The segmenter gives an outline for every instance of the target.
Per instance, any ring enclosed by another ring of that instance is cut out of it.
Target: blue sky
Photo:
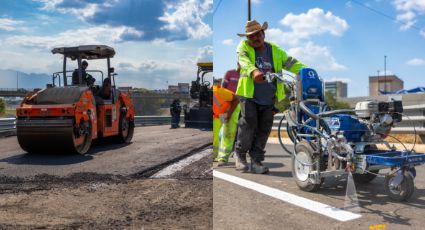
[[[50,51],[53,47],[89,44],[104,44],[114,47],[117,53],[112,63],[118,73],[117,82],[122,86],[133,86],[153,89],[166,88],[167,83],[172,84],[179,82],[189,82],[196,78],[196,61],[212,60],[212,0],[83,0],[13,0],[11,1],[0,1],[0,70],[14,70],[26,73],[41,73],[50,74],[61,69],[61,55],[52,55]],[[89,68],[102,68],[104,63],[94,61],[90,63]],[[5,80],[0,79],[0,87],[10,87]],[[70,69],[76,67],[69,64]]]
[[[368,96],[368,76],[377,74],[378,69],[383,76],[384,70],[384,55],[387,55],[387,74],[395,74],[403,80],[407,89],[419,86],[425,86],[425,0],[358,0],[354,2],[346,0],[252,0],[252,6],[251,17],[262,23],[266,20],[269,25],[265,39],[277,43],[290,54],[311,67],[316,69],[321,77],[326,80],[342,80],[348,83],[348,96]],[[214,77],[222,77],[227,70],[236,67],[236,47],[241,39],[235,34],[243,32],[247,18],[247,0],[222,0],[214,16]],[[359,2],[365,5],[395,19],[391,20],[360,5],[355,2]],[[215,0],[213,8],[217,7],[219,0]]]

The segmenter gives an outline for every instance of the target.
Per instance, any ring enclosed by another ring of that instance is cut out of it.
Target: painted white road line
[[[168,166],[160,171],[151,176],[151,178],[164,178],[173,174],[181,170],[185,167],[199,160],[208,155],[212,155],[212,149],[207,149],[203,151],[202,151],[191,156],[183,159],[173,164]]]
[[[276,137],[269,137],[267,143],[272,144],[280,144],[279,139]],[[288,138],[282,138],[282,142],[286,145],[293,145],[293,142]]]
[[[286,192],[251,181],[234,176],[221,172],[214,170],[213,172],[213,176],[218,178],[238,185],[258,192],[294,205],[317,213],[323,215],[330,217],[339,221],[348,221],[356,219],[361,217],[361,215],[347,211],[325,204],[311,200]]]

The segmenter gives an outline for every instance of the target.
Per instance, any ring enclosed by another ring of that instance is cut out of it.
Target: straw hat
[[[251,21],[248,21],[246,24],[245,28],[245,33],[243,34],[244,33],[238,34],[240,33],[236,34],[241,37],[248,36],[262,30],[266,30],[268,26],[268,23],[266,22],[264,22],[262,26],[255,20]]]

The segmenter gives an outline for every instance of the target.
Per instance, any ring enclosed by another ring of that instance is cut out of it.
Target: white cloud
[[[308,42],[305,46],[292,48],[288,50],[288,53],[302,62],[307,65],[320,70],[327,71],[344,70],[347,68],[343,65],[338,63],[331,53],[327,47],[318,46],[312,43],[313,42]]]
[[[398,11],[397,20],[404,24],[400,26],[400,30],[405,30],[410,28],[415,25],[417,21],[416,19],[419,13],[420,14],[424,14],[425,12],[425,1],[423,0],[393,0],[392,4],[394,5],[396,10]]]
[[[119,75],[125,76],[125,78],[118,78],[118,84],[121,86],[126,86],[141,87],[151,89],[163,89],[167,88],[167,84],[176,84],[179,82],[186,82],[188,83],[192,81],[196,78],[196,69],[197,71],[196,63],[192,60],[182,59],[175,62],[170,62],[155,60],[143,60],[136,62],[132,61],[119,63]]]
[[[296,15],[291,13],[287,14],[284,18],[280,20],[280,24],[291,28],[291,33],[293,33],[294,37],[303,38],[309,38],[313,35],[316,35],[328,33],[335,36],[342,36],[343,34],[349,27],[348,23],[343,19],[334,15],[331,11],[324,12],[324,10],[319,8],[312,8],[307,13],[303,13]]]
[[[294,46],[298,45],[300,41],[300,37],[295,33],[291,32],[285,32],[280,29],[276,28],[271,28],[266,30],[266,39],[282,45]]]
[[[93,16],[96,11],[98,7],[98,3],[86,3],[83,1],[76,1],[56,0],[37,0],[40,2],[44,3],[43,10],[52,11],[58,10],[61,13],[72,13],[79,17],[81,19],[87,18]],[[60,5],[63,4],[67,4],[69,5],[72,4],[76,6],[72,6],[64,7]],[[102,4],[108,4],[108,1]]]
[[[91,27],[83,29],[69,30],[50,36],[42,36],[20,35],[12,36],[2,41],[3,44],[16,45],[26,47],[32,47],[42,49],[50,49],[54,47],[61,46],[69,46],[87,44],[93,44],[106,43],[108,44],[118,42],[122,42],[124,38],[131,36],[135,37],[139,37],[143,35],[142,31],[138,31],[133,28],[124,26],[117,27],[103,26],[98,26],[96,27]]]
[[[255,4],[261,4],[262,2],[262,0],[252,0],[252,3]]]
[[[271,28],[266,31],[266,37],[270,40],[283,45],[296,46],[300,44],[300,42],[310,39],[313,35],[328,34],[335,36],[342,36],[343,34],[349,27],[348,23],[343,19],[334,15],[329,11],[325,13],[322,9],[316,8],[308,10],[308,12],[297,15],[290,13],[280,20],[280,24],[289,28],[286,32],[278,28]]]
[[[421,66],[425,65],[425,60],[423,59],[418,58],[414,58],[406,62],[407,65],[416,66]]]
[[[222,41],[223,46],[224,45],[231,46],[235,44],[233,40],[234,39],[226,39]]]
[[[183,32],[188,35],[189,38],[195,39],[199,39],[208,37],[212,35],[212,30],[210,26],[204,22],[203,22],[202,18],[211,11],[212,7],[212,0],[205,0],[201,2],[197,0],[183,0],[178,3],[173,5],[173,4],[168,5],[168,12],[165,12],[163,16],[159,17],[160,21],[166,22],[165,26],[161,27],[161,29],[176,32]]]
[[[196,58],[198,62],[212,62],[213,60],[213,47],[209,45],[199,48],[198,49],[198,53],[197,58]]]
[[[4,30],[9,31],[19,30],[19,26],[23,24],[25,22],[17,20],[16,20],[9,18],[0,18],[0,30]]]
[[[349,27],[348,23],[343,19],[334,15],[331,11],[325,12],[324,10],[317,8],[313,8],[304,13],[296,15],[292,13],[287,14],[284,18],[280,20],[280,24],[290,28],[286,31],[279,28],[271,28],[266,31],[266,39],[290,48],[287,52],[306,64],[314,68],[321,70],[329,70],[334,71],[347,69],[344,65],[338,63],[328,47],[324,47],[316,45],[311,41],[311,38],[316,35],[327,34],[334,36],[342,36]]]

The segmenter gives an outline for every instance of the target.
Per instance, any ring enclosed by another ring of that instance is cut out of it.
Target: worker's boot
[[[249,170],[249,166],[247,161],[246,158],[246,154],[240,154],[236,152],[234,154],[235,159],[236,169],[237,170],[244,172],[247,172]]]
[[[269,171],[269,169],[260,162],[256,162],[252,161],[251,164],[250,170],[252,173],[259,174],[267,174]]]

